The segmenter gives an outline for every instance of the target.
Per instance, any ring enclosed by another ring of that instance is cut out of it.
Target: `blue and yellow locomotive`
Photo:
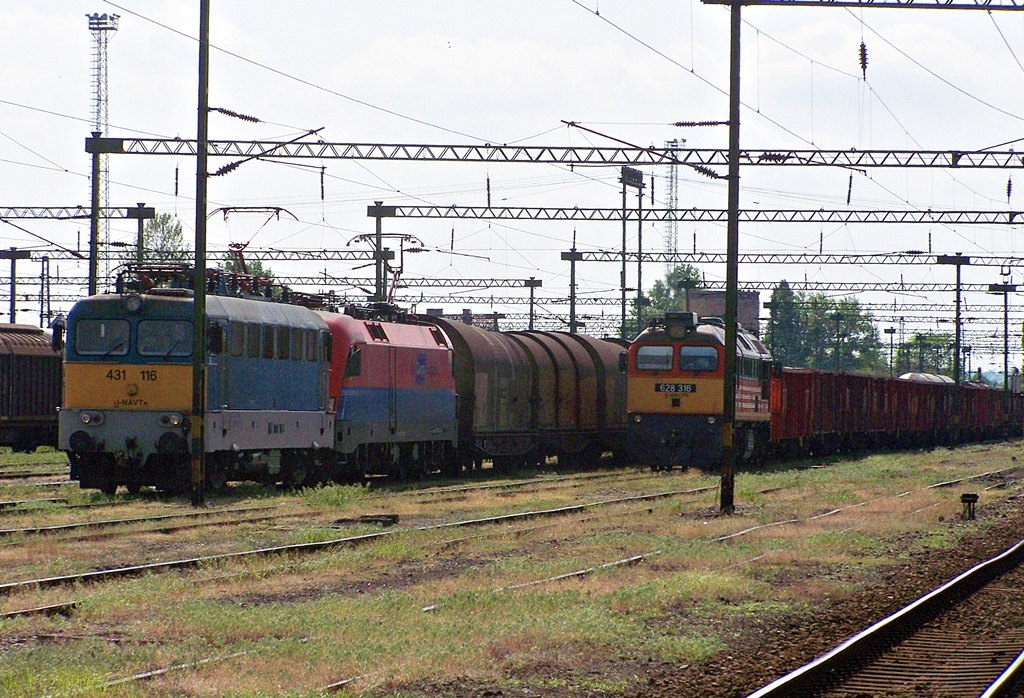
[[[193,291],[185,288],[155,288],[149,291],[98,295],[77,302],[67,317],[63,405],[59,414],[59,447],[70,455],[71,475],[84,488],[96,488],[112,494],[120,484],[132,491],[147,485],[178,492],[188,488],[189,439],[192,407]],[[318,465],[318,455],[333,447],[332,417],[328,403],[330,338],[327,325],[319,315],[304,307],[242,298],[211,296],[207,297],[206,398],[205,447],[208,484],[214,488],[228,479],[268,479],[299,483]]]
[[[670,469],[675,466],[709,468],[717,467],[722,453],[722,434],[725,326],[720,318],[699,318],[693,313],[675,312],[654,320],[630,345],[627,362],[627,431],[635,460],[657,469]],[[737,337],[734,443],[739,457],[745,460],[760,459],[768,448],[770,436],[770,386],[773,364],[771,355],[753,334],[740,330]]]

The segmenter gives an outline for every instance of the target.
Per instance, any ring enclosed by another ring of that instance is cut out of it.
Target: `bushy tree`
[[[870,314],[862,309],[856,299],[833,300],[822,294],[794,293],[784,280],[773,291],[768,334],[768,344],[776,358],[787,365],[832,370],[889,373],[882,345]]]
[[[951,360],[952,348],[955,342],[952,333],[945,332],[941,333],[920,332],[915,334],[908,340],[900,343],[896,349],[897,355],[895,359],[895,374],[900,375],[909,372],[917,372],[947,375],[951,376],[953,369]]]
[[[664,315],[666,312],[687,310],[687,289],[700,288],[702,285],[702,274],[697,267],[688,264],[674,267],[667,272],[664,279],[655,281],[648,296],[650,303],[644,314],[650,316]]]
[[[147,221],[143,230],[143,262],[154,263],[179,263],[190,264],[194,262],[194,255],[191,247],[185,239],[181,222],[170,214],[162,213]]]

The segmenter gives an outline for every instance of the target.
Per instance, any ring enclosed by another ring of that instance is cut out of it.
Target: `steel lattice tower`
[[[94,116],[94,131],[100,132],[104,137],[108,136],[108,95],[107,72],[107,48],[110,36],[117,31],[119,15],[95,14],[87,15],[89,28],[94,38],[92,69],[94,88],[93,110]],[[100,171],[101,205],[109,208],[109,177],[108,156],[104,153],[100,158]],[[100,221],[102,242],[109,251],[110,235],[109,220],[104,218]],[[109,277],[110,273],[109,255],[103,255],[104,263],[104,276]]]
[[[678,166],[674,164],[668,166],[667,199],[667,208],[675,211],[678,207]],[[678,221],[671,220],[667,222],[666,237],[666,253],[675,254],[678,250]],[[675,150],[680,147],[680,142],[677,138],[665,142],[665,149]],[[670,262],[666,262],[666,272],[670,272],[674,265]]]

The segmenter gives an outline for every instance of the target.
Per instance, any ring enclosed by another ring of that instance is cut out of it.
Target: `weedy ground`
[[[735,476],[735,513],[720,513],[719,477],[694,470],[659,474],[628,468],[570,474],[545,472],[456,483],[324,487],[289,493],[243,484],[212,498],[210,510],[273,505],[272,516],[229,512],[209,517],[209,525],[176,529],[160,523],[132,522],[89,533],[10,533],[0,538],[0,582],[380,532],[388,535],[359,546],[340,544],[318,553],[263,556],[103,583],[21,591],[0,598],[0,613],[70,601],[80,602],[68,617],[29,616],[0,620],[0,694],[9,696],[70,695],[149,696],[309,696],[334,692],[356,696],[561,696],[677,694],[691,688],[707,695],[739,695],[754,688],[750,672],[732,677],[722,667],[738,654],[770,656],[777,642],[792,642],[807,619],[886,595],[887,580],[910,565],[926,565],[928,554],[974,545],[1015,513],[1021,442],[778,465]],[[64,485],[52,491],[9,488],[0,500],[58,497],[103,507],[71,509],[64,503],[24,504],[0,510],[0,529],[191,512],[186,500],[124,495],[110,498]],[[462,527],[437,525],[532,510],[534,518]],[[962,492],[979,493],[975,521],[962,521]],[[398,516],[390,527],[359,518],[383,514]],[[594,506],[556,516],[543,511],[582,504]],[[141,673],[171,668],[149,678],[113,683]],[[615,501],[660,492],[660,498]]]

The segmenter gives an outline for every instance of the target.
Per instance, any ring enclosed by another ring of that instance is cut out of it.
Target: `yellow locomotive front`
[[[181,489],[187,484],[179,481],[180,468],[173,467],[187,455],[189,419],[192,402],[192,300],[189,291],[165,288],[160,295],[149,296],[112,294],[91,297],[76,304],[68,317],[65,353],[63,406],[59,414],[59,447],[69,454],[73,476],[83,488],[96,488],[111,494],[121,482],[133,491],[142,484],[154,484],[165,489]]]
[[[695,313],[669,313],[663,318],[656,319],[629,347],[627,372],[627,412],[629,441],[635,459],[656,469],[693,466],[708,469],[718,466],[722,452],[722,434],[725,328],[719,318],[703,318],[699,322]],[[753,335],[741,330],[737,338],[735,410],[735,441],[740,459],[757,460],[765,453],[770,436],[770,403],[769,396],[772,362],[770,354]]]

